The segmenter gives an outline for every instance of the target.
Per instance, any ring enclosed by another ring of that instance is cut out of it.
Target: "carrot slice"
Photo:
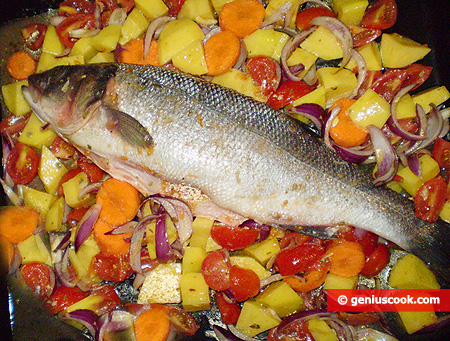
[[[252,33],[258,29],[259,25],[263,22],[265,14],[265,9],[261,2],[257,0],[235,0],[225,4],[222,9],[219,15],[219,25],[223,31],[232,31],[237,37],[242,38]]]
[[[34,209],[24,206],[9,206],[0,210],[0,236],[3,237],[13,244],[17,244],[31,236],[38,226],[40,221],[40,214]]]
[[[159,66],[158,52],[157,41],[153,39],[151,42],[150,47],[148,54],[144,57],[144,43],[143,39],[132,39],[124,46],[124,50],[119,54],[118,61],[122,63],[127,63],[134,64]]]
[[[134,324],[135,330],[135,335],[136,341],[145,341],[149,340],[156,341],[165,341],[169,335],[170,331],[170,320],[168,314],[161,308],[157,306],[153,307],[152,308],[140,314],[136,319]]]
[[[331,266],[330,271],[332,273],[344,277],[348,277],[357,276],[361,272],[365,265],[365,255],[362,246],[358,242],[346,241],[344,240],[338,243],[333,243],[327,250],[327,255],[330,255],[329,258]]]
[[[330,263],[318,262],[309,269],[307,271],[305,275],[303,280],[298,277],[287,277],[283,280],[290,285],[293,290],[304,293],[316,289],[324,283],[330,268]]]
[[[125,256],[129,254],[130,246],[130,241],[133,233],[113,234],[109,233],[114,227],[102,219],[98,219],[93,228],[94,234],[94,239],[101,250],[106,256]]]
[[[208,75],[214,76],[222,74],[231,69],[238,60],[240,53],[240,42],[234,33],[227,31],[222,31],[208,39],[204,45],[205,57],[206,63],[208,70]]]
[[[12,77],[18,80],[23,80],[28,78],[28,77],[36,72],[37,63],[30,54],[24,51],[20,51],[15,53],[8,59],[7,64],[7,70]]]
[[[364,128],[354,123],[348,114],[347,109],[356,101],[353,99],[349,99],[345,98],[337,101],[330,109],[330,110],[338,105],[342,105],[342,106],[337,116],[338,120],[338,123],[330,128],[330,135],[335,142],[340,146],[348,148],[358,146],[364,143],[367,139],[368,135],[368,131]]]
[[[138,191],[134,187],[127,183],[113,178],[110,178],[103,183],[97,195],[96,202],[101,205],[101,209],[99,218],[102,219],[109,224],[113,226],[119,226],[132,220],[135,216],[140,206],[140,199]]]

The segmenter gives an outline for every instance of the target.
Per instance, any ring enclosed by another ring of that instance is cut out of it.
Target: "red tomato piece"
[[[375,234],[371,232],[367,232],[363,239],[356,241],[362,246],[365,256],[369,255],[377,248],[378,244],[378,236]]]
[[[99,316],[112,311],[116,309],[117,307],[121,307],[122,305],[119,297],[113,286],[108,285],[104,285],[103,287],[96,289],[91,292],[91,295],[101,296],[102,300],[97,307],[93,307],[93,311]]]
[[[450,168],[450,142],[445,140],[442,138],[437,138],[434,143],[432,154],[433,157],[439,165],[440,168],[442,168],[446,169]]]
[[[129,277],[130,277],[133,272],[127,256],[127,258],[111,255],[106,255],[101,252],[95,256],[95,259],[93,265],[93,270],[102,280],[114,282],[115,283],[123,281]]]
[[[85,207],[87,208],[78,208],[71,211],[67,216],[67,224],[71,227],[76,227],[84,215],[89,209],[89,208]]]
[[[59,38],[63,45],[69,48],[73,47],[78,38],[74,38],[70,36],[70,32],[77,29],[90,29],[95,27],[95,22],[96,20],[94,14],[77,13],[69,16],[56,26],[56,32]]]
[[[312,237],[295,232],[290,232],[281,238],[280,243],[280,248],[283,249],[289,247],[293,247],[304,244],[306,242],[312,239]]]
[[[202,263],[201,271],[208,286],[214,290],[218,291],[222,291],[230,288],[231,284],[229,276],[231,265],[224,251],[219,250],[209,253]]]
[[[407,76],[402,85],[402,89],[410,85],[415,84],[417,85],[411,89],[412,91],[424,83],[429,77],[430,76],[433,69],[431,66],[427,66],[415,63],[410,65],[405,68]]]
[[[11,136],[19,132],[21,132],[26,125],[31,114],[32,113],[28,113],[28,114],[21,116],[16,116],[12,114],[4,118],[0,123],[0,133],[6,133],[10,135]]]
[[[62,185],[67,181],[71,179],[81,172],[82,172],[82,169],[80,168],[75,168],[70,170],[62,176],[58,186],[57,193],[58,196],[63,196],[63,189]]]
[[[387,101],[390,102],[395,96],[403,87],[404,82],[407,78],[408,75],[406,69],[388,69],[385,73],[374,82],[371,88],[381,96]]]
[[[374,251],[366,257],[366,263],[361,273],[363,276],[372,277],[376,275],[385,268],[389,261],[390,253],[388,247],[384,244],[378,244]]]
[[[85,157],[82,157],[77,160],[77,164],[86,174],[91,182],[95,183],[101,181],[103,177],[104,173],[100,168],[91,161]]]
[[[349,25],[349,28],[352,34],[353,40],[353,47],[355,48],[363,46],[377,39],[382,33],[382,31],[378,29],[361,27],[359,26]]]
[[[441,176],[438,176],[424,183],[419,189],[416,194],[414,199],[415,213],[417,217],[421,219],[429,222],[433,222],[437,220],[446,200],[447,192],[447,185],[445,181]]]
[[[68,143],[59,136],[57,136],[53,141],[51,147],[50,145],[50,149],[55,156],[59,158],[65,159],[69,159],[75,155],[76,151],[75,147],[74,147]]]
[[[67,0],[62,2],[61,1],[58,11],[58,15],[61,16],[68,16],[73,15],[79,13],[93,14],[95,9],[95,3],[88,0]]]
[[[170,305],[164,305],[160,304],[161,308],[166,311],[169,316],[170,321],[172,322],[173,326],[176,330],[181,332],[184,334],[192,336],[196,333],[199,328],[198,324],[192,316],[192,315],[187,312],[181,308],[176,306]]]
[[[246,64],[248,72],[252,78],[258,85],[262,89],[264,96],[269,96],[278,88],[281,76],[280,68],[276,61],[271,58],[264,56],[256,56],[249,59]]]
[[[239,317],[241,310],[239,304],[235,302],[231,302],[227,301],[224,297],[225,294],[222,292],[216,292],[215,295],[216,303],[221,315],[222,322],[226,324],[235,324]]]
[[[21,277],[26,285],[30,288],[39,296],[45,298],[49,297],[52,293],[54,289],[55,281],[54,274],[52,274],[52,269],[45,264],[38,262],[31,262],[26,264],[21,267],[20,272]]]
[[[276,327],[270,330],[267,337],[267,341],[287,341],[291,340],[302,341],[310,341],[314,339],[308,328],[308,322],[297,319],[287,324],[282,327]]]
[[[17,142],[11,151],[7,158],[6,163],[6,172],[10,175],[12,180],[17,184],[27,184],[33,180],[36,175],[38,171],[39,161],[39,157],[36,151],[32,148],[22,143]]]
[[[280,86],[268,99],[267,104],[271,106],[276,109],[280,109],[291,103],[297,99],[311,92],[312,88],[302,81],[297,81],[285,80]]]
[[[26,46],[30,49],[34,51],[38,50],[42,46],[47,29],[47,26],[41,23],[34,23],[26,26],[21,30],[22,36],[25,41]]]
[[[250,269],[245,269],[236,265],[232,265],[230,269],[229,276],[231,284],[231,288],[235,297],[237,302],[242,302],[250,298],[255,296],[259,293],[260,289],[260,279],[254,271]]]
[[[243,249],[253,244],[256,240],[259,234],[259,230],[257,229],[240,227],[238,226],[230,226],[223,224],[216,223],[218,224],[214,224],[211,230],[211,236],[219,245],[228,250],[238,250]]]
[[[169,10],[168,15],[176,17],[181,9],[185,1],[186,0],[166,0],[164,1]]]
[[[275,259],[275,263],[281,275],[286,276],[293,275],[306,270],[317,261],[321,259],[325,254],[325,249],[321,245],[306,243],[290,249],[286,249],[279,252]]]
[[[342,239],[348,241],[356,241],[356,238],[354,234],[354,228],[351,226],[346,226],[344,227],[339,229],[337,233],[337,237],[338,239]]]
[[[296,27],[301,30],[305,30],[311,27],[310,21],[317,17],[322,16],[324,16],[337,17],[335,13],[329,9],[324,7],[311,7],[301,11],[297,14],[296,23]]]
[[[87,294],[76,287],[72,287],[60,286],[55,290],[46,303],[47,308],[51,314],[56,314],[72,305],[77,302],[85,298]]]
[[[397,5],[395,0],[377,0],[376,2],[368,7],[359,25],[363,27],[385,30],[391,27],[396,23],[398,12]]]

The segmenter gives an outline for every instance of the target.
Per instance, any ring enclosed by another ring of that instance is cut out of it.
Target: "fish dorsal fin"
[[[121,111],[112,108],[108,106],[104,106],[102,109],[107,116],[107,129],[114,133],[116,133],[127,142],[132,145],[138,147],[149,149],[153,149],[153,138],[145,127],[137,120],[131,116]]]

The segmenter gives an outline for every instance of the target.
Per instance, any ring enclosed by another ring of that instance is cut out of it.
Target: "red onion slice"
[[[305,103],[298,106],[291,108],[289,113],[293,113],[302,115],[311,120],[318,130],[322,133],[322,128],[328,116],[326,111],[319,105],[315,103]]]
[[[65,286],[70,287],[74,287],[78,283],[80,279],[78,278],[77,274],[69,270],[70,261],[69,260],[69,254],[68,249],[64,249],[66,250],[58,251],[63,253],[61,261],[54,264],[54,267],[56,275],[60,282]]]
[[[88,329],[89,333],[94,337],[97,333],[97,329],[98,315],[94,312],[92,310],[86,309],[79,309],[63,315],[62,318],[64,320],[72,320],[77,322],[81,324]]]
[[[164,17],[159,17],[152,21],[149,25],[145,34],[144,45],[144,58],[146,57],[149,51],[151,42],[155,34],[156,30],[170,21],[175,20],[176,18],[168,16],[162,16]]]
[[[173,253],[170,247],[167,231],[166,222],[166,215],[161,215],[156,218],[155,235],[155,244],[156,254],[157,258],[164,261],[170,259]]]
[[[358,95],[359,91],[361,87],[365,81],[367,76],[367,68],[365,59],[364,59],[360,53],[353,49],[351,51],[351,56],[354,60],[356,64],[358,69],[357,74],[357,85],[353,92],[351,96],[352,98]]]
[[[374,147],[377,165],[377,173],[376,178],[373,183],[378,186],[386,183],[392,180],[397,170],[398,164],[398,158],[388,138],[383,133],[379,128],[373,125],[369,125],[368,128],[372,143]]]
[[[341,63],[341,67],[345,67],[350,59],[352,55],[353,42],[353,38],[350,29],[341,21],[339,19],[327,16],[321,16],[317,17],[310,21],[310,24],[324,27],[330,30],[341,44],[343,51],[343,58]]]
[[[76,252],[87,238],[90,234],[100,214],[101,206],[100,204],[93,204],[89,209],[84,215],[79,224],[75,238],[75,242],[74,244]]]
[[[288,1],[284,3],[266,19],[262,22],[259,28],[265,28],[276,23],[281,20],[283,20],[284,24],[283,25],[285,28],[288,17],[286,18],[292,6],[292,2]]]
[[[127,13],[125,9],[123,8],[117,8],[113,10],[108,21],[108,25],[110,25],[114,24],[123,25],[127,17]]]
[[[248,56],[248,51],[245,45],[246,44],[241,43],[240,46],[240,53],[238,59],[233,67],[235,69],[241,69]]]
[[[79,28],[81,29],[77,29],[70,31],[69,32],[69,36],[73,38],[77,38],[90,37],[96,36],[100,31],[100,29],[93,29]]]
[[[426,139],[420,144],[420,148],[425,148],[432,144],[436,139],[439,135],[442,129],[443,125],[443,118],[435,105],[431,103],[431,110],[429,114],[427,122]]]
[[[56,251],[62,250],[68,247],[69,243],[70,243],[71,235],[71,230],[69,230],[64,236],[60,242],[55,248],[53,251],[54,252],[58,252]]]
[[[246,220],[239,226],[242,227],[246,228],[245,227],[254,229],[258,229],[260,231],[259,240],[260,241],[262,241],[266,239],[270,234],[271,226],[264,224],[260,224],[256,222],[253,220]]]
[[[129,333],[130,340],[133,336],[134,330],[134,316],[130,313],[126,311],[122,310],[114,310],[109,313],[102,316],[99,324],[97,340],[101,340],[124,339],[128,339],[125,334]],[[107,338],[104,337],[107,336]]]
[[[158,216],[156,214],[147,216],[135,226],[133,234],[131,238],[130,249],[130,265],[133,270],[139,274],[142,274],[143,272],[141,265],[141,253],[142,241],[144,237],[147,225],[154,219]]]

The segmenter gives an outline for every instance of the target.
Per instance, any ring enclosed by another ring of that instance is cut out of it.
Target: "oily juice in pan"
[[[44,19],[22,24],[16,47],[5,56],[4,74],[10,79],[2,85],[5,116],[1,124],[4,164],[3,188],[11,205],[0,212],[0,235],[11,278],[25,284],[41,298],[42,310],[70,322],[92,338],[118,337],[166,340],[175,336],[185,339],[236,337],[281,340],[294,329],[304,337],[318,338],[321,333],[344,339],[359,338],[384,324],[377,313],[340,315],[326,311],[326,289],[373,287],[438,289],[448,281],[449,238],[446,163],[450,143],[443,139],[448,130],[447,87],[425,87],[434,70],[423,59],[432,52],[428,44],[391,31],[399,14],[396,1],[382,0],[361,7],[339,1],[311,3],[243,0],[226,3],[189,0],[183,3],[153,1],[63,2]],[[401,315],[387,322],[401,339],[437,322],[439,313]],[[367,173],[367,164],[376,166],[376,171]]]

